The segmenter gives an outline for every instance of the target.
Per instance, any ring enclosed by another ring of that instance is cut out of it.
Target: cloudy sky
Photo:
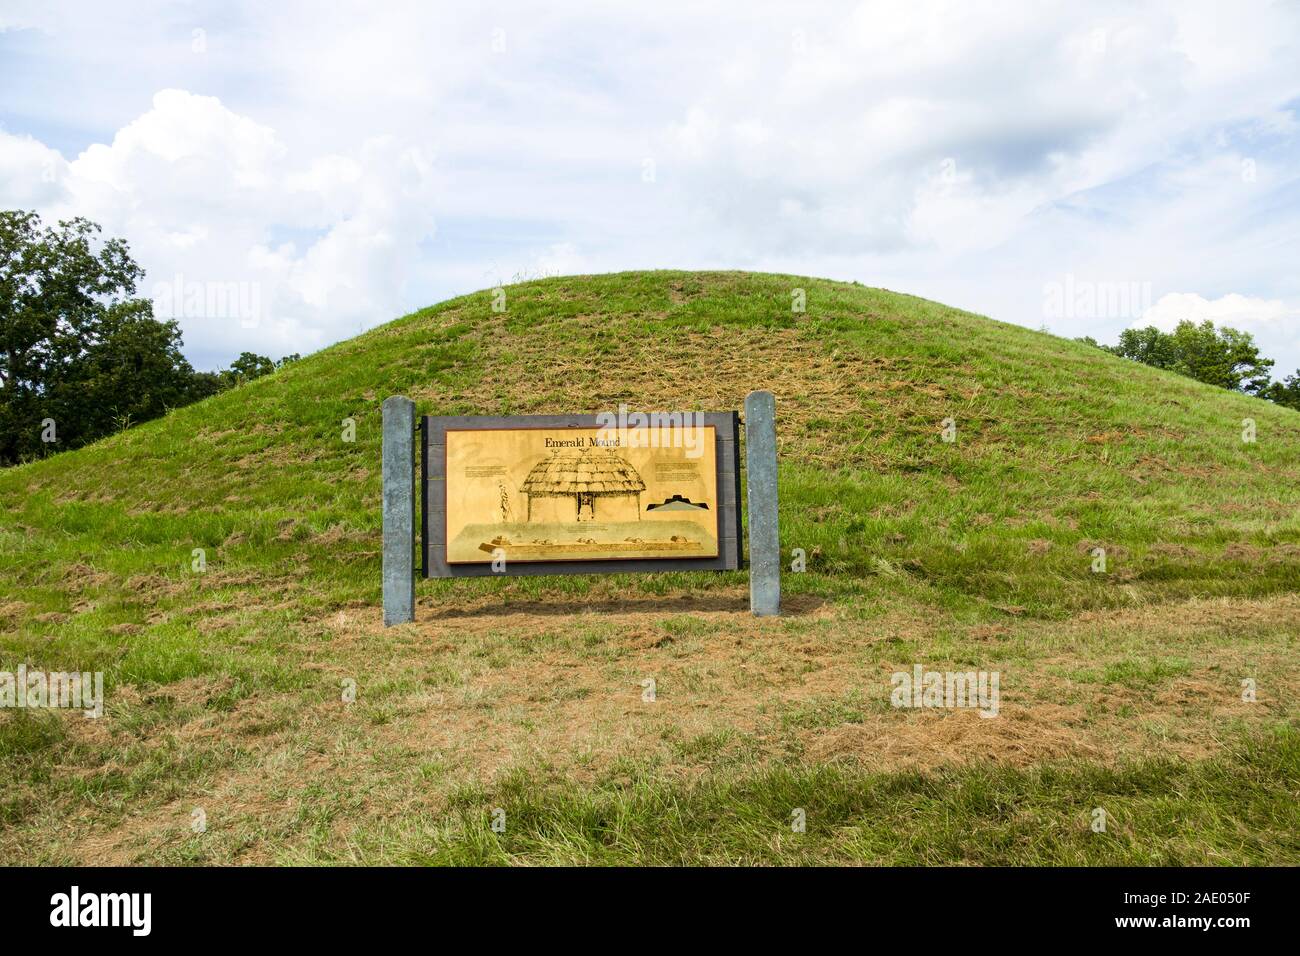
[[[272,355],[311,351],[423,305],[522,276],[659,268],[734,268],[824,276],[906,291],[1031,327],[1113,341],[1124,326],[1208,317],[1253,332],[1283,373],[1300,368],[1300,3],[1266,3],[807,3],[382,3],[0,3],[0,206],[90,217],[128,240],[148,275],[142,292],[182,322],[187,354],[198,368],[222,366],[244,348]]]

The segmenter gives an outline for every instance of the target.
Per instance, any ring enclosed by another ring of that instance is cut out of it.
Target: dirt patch
[[[1128,557],[1129,553],[1128,549],[1122,546],[1099,540],[1083,539],[1076,544],[1076,551],[1080,554],[1090,555],[1094,550],[1099,548],[1103,550],[1108,558],[1116,560],[1121,560]]]
[[[205,707],[217,696],[230,690],[236,682],[230,677],[215,678],[205,677],[195,677],[161,686],[149,694],[150,698],[165,697],[170,698],[177,704],[188,706]]]
[[[63,579],[71,591],[79,593],[85,590],[101,588],[115,580],[115,576],[108,572],[98,570],[89,565],[82,563],[76,563],[67,567]]]
[[[682,614],[703,615],[749,615],[749,592],[736,589],[713,592],[678,592],[667,595],[611,599],[583,599],[580,611],[576,615],[574,605],[566,602],[520,601],[503,602],[499,599],[483,598],[451,608],[433,602],[420,603],[416,620],[437,623],[476,618],[502,618],[523,624],[527,618],[552,619],[599,615],[603,621],[614,624],[643,615]],[[782,600],[782,617],[799,617],[813,614],[829,606],[823,598],[805,595],[785,595]]]
[[[346,541],[374,541],[380,536],[378,531],[363,531],[351,530],[340,524],[330,526],[323,532],[311,536],[310,540],[313,545],[326,545],[335,544]]]
[[[1243,561],[1257,561],[1261,559],[1264,553],[1260,548],[1246,543],[1231,543],[1224,550],[1224,558],[1228,560]]]
[[[231,463],[238,471],[260,471],[270,468],[307,465],[321,458],[321,453],[308,450],[302,446],[292,443],[277,443],[255,452],[243,456]]]
[[[1148,557],[1185,561],[1192,560],[1198,557],[1199,553],[1194,549],[1184,545],[1168,543],[1157,543],[1148,548],[1146,553]]]
[[[180,580],[168,578],[159,574],[141,574],[129,577],[124,584],[125,589],[144,599],[149,603],[183,592],[188,588],[187,582]]]
[[[1104,753],[1087,738],[1082,708],[1038,704],[1032,707],[1006,704],[995,717],[982,717],[977,711],[966,709],[917,711],[903,719],[883,718],[826,731],[805,733],[808,757],[818,761],[852,760],[880,768],[901,769],[989,761],[1018,766],[1067,756],[1102,757]]]
[[[22,601],[0,602],[0,624],[6,627],[13,627],[22,619],[31,605]]]

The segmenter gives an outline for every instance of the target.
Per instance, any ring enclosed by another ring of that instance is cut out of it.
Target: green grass
[[[0,842],[49,861],[69,858],[58,827],[99,834],[236,787],[244,797],[294,802],[293,763],[316,760],[353,779],[321,793],[329,812],[251,810],[201,845],[155,829],[130,845],[130,860],[238,860],[621,861],[1139,862],[1296,859],[1294,841],[1271,839],[1281,793],[1296,794],[1295,741],[1272,725],[1294,723],[1295,594],[1300,591],[1300,413],[1122,360],[1093,348],[887,290],[803,277],[733,273],[652,272],[548,279],[508,287],[506,313],[493,313],[488,290],[423,309],[231,391],[79,450],[0,471],[0,669],[104,670],[109,714],[93,734],[50,715],[0,714]],[[808,573],[785,575],[787,600],[804,609],[754,636],[730,616],[746,583],[741,573],[421,582],[423,630],[378,631],[380,402],[391,393],[412,395],[421,414],[519,414],[617,409],[731,409],[757,386],[778,394],[782,553],[806,555]],[[890,718],[878,671],[914,661],[1005,667],[1034,705],[1077,704],[1100,733],[1141,733],[1146,744],[1186,753],[1200,734],[1216,742],[1205,762],[1161,755],[1122,770],[1096,763],[1054,770],[999,764],[876,777],[804,754],[823,735]],[[472,752],[483,722],[534,736],[632,695],[650,664],[660,668],[659,695],[692,708],[645,727],[644,745],[569,747],[564,735],[486,766]],[[520,829],[427,853],[412,846],[426,817],[443,813],[459,785],[493,787],[517,778]],[[1107,842],[1068,830],[1080,809],[1053,801],[1100,776],[1138,789],[1120,800],[1148,830]],[[1232,695],[1241,676],[1260,678],[1262,716],[1241,727],[1207,704],[1194,715],[1177,710],[1195,683]],[[785,800],[818,806],[802,842],[779,832]],[[454,706],[455,737],[413,734],[439,699]],[[1207,835],[1156,840],[1161,814],[1186,813]],[[1266,757],[1274,776],[1241,772],[1230,739]],[[639,782],[627,793],[591,781],[625,760]],[[357,678],[364,693],[345,719],[337,701],[342,678]],[[854,675],[855,685],[802,688],[828,674]],[[887,836],[923,830],[937,833],[933,847]],[[807,314],[789,313],[791,289],[807,290]],[[1107,549],[1107,573],[1092,573],[1093,547]],[[628,824],[611,842],[601,814]],[[1229,769],[1246,812],[1228,804]],[[1245,418],[1256,421],[1257,442],[1241,442]],[[542,608],[586,606],[598,613],[543,613]],[[626,607],[654,609],[645,619],[617,617]],[[940,439],[946,418],[956,421],[956,442]],[[1024,811],[1002,820],[999,799]],[[410,807],[387,814],[398,793]]]
[[[1220,757],[1194,764],[1153,757],[1111,769],[1072,761],[1029,770],[937,768],[929,773],[879,774],[833,766],[778,766],[737,776],[724,770],[688,787],[650,776],[588,788],[522,775],[512,776],[490,791],[463,791],[441,819],[423,823],[418,834],[383,826],[368,828],[351,846],[346,860],[322,849],[285,859],[297,863],[392,861],[392,846],[407,848],[395,860],[407,864],[474,865],[795,865],[818,864],[928,865],[1270,865],[1294,863],[1300,853],[1300,808],[1294,785],[1300,774],[1300,731],[1280,728],[1274,735],[1240,742]],[[1105,831],[1092,829],[1096,809],[1104,811]],[[493,812],[504,811],[500,833],[492,830]],[[795,811],[803,810],[803,832],[794,831]]]

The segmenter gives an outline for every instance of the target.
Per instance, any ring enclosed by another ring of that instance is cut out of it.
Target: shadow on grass
[[[699,594],[688,593],[675,596],[630,597],[626,599],[608,599],[586,600],[580,596],[549,601],[529,600],[511,600],[471,607],[444,608],[433,605],[426,599],[417,604],[417,621],[430,619],[441,621],[465,618],[483,618],[521,616],[543,616],[566,617],[582,612],[625,614],[656,614],[692,612],[750,613],[748,595]],[[828,603],[820,596],[802,594],[783,596],[781,617],[802,617],[813,613]]]

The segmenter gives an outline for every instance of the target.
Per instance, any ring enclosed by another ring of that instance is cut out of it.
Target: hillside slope
[[[614,409],[737,408],[750,387],[768,387],[778,395],[782,459],[783,545],[817,552],[811,570],[862,576],[888,564],[951,591],[1026,605],[1033,611],[1089,606],[1163,594],[1259,593],[1294,584],[1300,533],[1300,414],[1108,356],[1088,347],[903,295],[819,280],[766,275],[649,273],[547,280],[510,287],[507,313],[492,313],[488,291],[429,308],[314,355],[274,375],[80,451],[0,473],[0,502],[17,526],[60,534],[5,552],[35,559],[45,550],[91,558],[98,571],[184,570],[193,546],[217,551],[223,564],[265,566],[275,552],[297,553],[300,540],[340,539],[307,555],[309,564],[329,566],[354,550],[372,558],[378,521],[379,404],[390,393],[414,396],[422,414],[511,414]],[[1079,550],[1094,543],[1119,546],[1114,577],[1091,576]],[[790,293],[796,286],[808,291],[808,314],[790,314]],[[941,421],[955,420],[957,442],[940,441]],[[1257,443],[1240,440],[1246,417],[1257,421]],[[341,440],[346,417],[357,421],[356,442]],[[358,598],[376,593],[372,581],[357,580]],[[94,547],[73,542],[93,533]]]
[[[693,687],[727,723],[701,725],[697,706],[668,732],[654,766],[729,765],[736,747],[775,760],[766,719],[799,733],[798,760],[875,746],[839,742],[882,715],[825,675],[941,658],[979,666],[1012,653],[1070,684],[1043,690],[1043,700],[1072,703],[1083,684],[1145,693],[1214,671],[1230,703],[1238,681],[1228,658],[1278,679],[1292,675],[1300,580],[1300,413],[1115,358],[1093,348],[912,297],[851,284],[775,274],[653,272],[540,280],[507,287],[507,311],[495,313],[487,290],[413,313],[244,386],[77,451],[0,472],[0,665],[106,671],[110,718],[92,728],[0,716],[0,749],[25,765],[0,804],[14,839],[54,826],[52,815],[98,795],[84,832],[116,832],[109,859],[242,859],[339,853],[331,825],[270,823],[260,813],[215,856],[151,829],[121,833],[143,806],[158,814],[226,785],[258,790],[271,752],[309,767],[350,765],[367,734],[419,711],[428,695],[458,695],[461,722],[389,742],[394,786],[408,799],[409,772],[447,776],[439,807],[474,803],[493,774],[568,752],[575,725],[555,726],[551,751],[530,707],[572,707],[578,726],[602,726],[599,705],[565,697],[558,675],[576,659],[622,668],[628,655],[673,666],[699,650]],[[759,386],[778,395],[782,549],[808,552],[808,574],[785,576],[791,614],[766,630],[741,618],[743,574],[422,582],[416,627],[379,630],[380,402],[391,393],[413,396],[421,414],[509,414],[639,409],[732,409]],[[517,733],[486,758],[456,737],[519,706]],[[594,778],[645,750],[633,740],[599,738],[596,764],[564,776]],[[369,688],[363,718],[320,715],[350,674]],[[1254,643],[1216,662],[1179,653],[1233,630]],[[957,762],[1020,748],[1028,759],[1077,754],[1071,745],[1026,745],[948,751]],[[770,639],[768,663],[713,657],[719,645]],[[770,700],[745,704],[735,669],[751,666]],[[1291,723],[1295,701],[1274,696],[1258,720]],[[519,680],[554,680],[540,697],[510,697]],[[608,613],[560,619],[556,599]],[[792,289],[807,290],[807,314],[790,313]],[[1107,549],[1107,573],[1092,573],[1092,548]],[[1257,441],[1241,441],[1245,418],[1256,422]],[[946,418],[956,422],[956,442],[940,440]],[[584,685],[600,696],[612,670]],[[355,441],[344,441],[344,419],[356,420]],[[1079,703],[1088,714],[1120,702]],[[430,770],[428,747],[447,757]],[[366,800],[356,788],[332,800]],[[372,846],[363,859],[394,859]],[[1150,741],[1124,738],[1135,754]],[[696,740],[699,754],[671,749]],[[76,858],[66,846],[45,858]]]

